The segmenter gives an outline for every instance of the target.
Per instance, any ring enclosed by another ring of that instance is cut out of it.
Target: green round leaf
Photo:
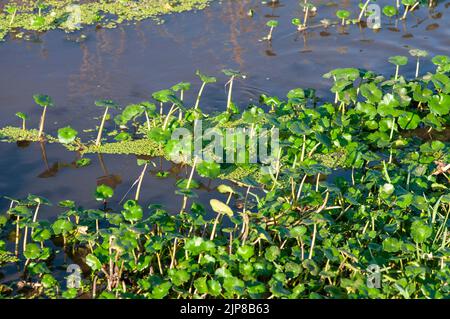
[[[66,127],[58,129],[58,138],[60,142],[61,143],[65,144],[69,144],[73,142],[77,136],[78,132],[69,126]]]
[[[417,220],[412,223],[411,230],[411,235],[413,239],[416,243],[422,243],[424,242],[431,236],[432,232],[432,228],[425,224],[423,221]]]
[[[98,186],[97,187],[95,193],[95,197],[97,201],[103,201],[112,197],[114,193],[114,190],[110,187],[106,185],[102,184]]]
[[[211,208],[212,206],[213,211],[219,214],[227,215],[230,217],[234,216],[233,215],[233,212],[231,208],[226,204],[216,199],[211,199],[210,202]]]

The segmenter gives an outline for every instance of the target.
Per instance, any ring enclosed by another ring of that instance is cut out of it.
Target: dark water
[[[91,165],[84,167],[77,167],[74,162],[78,159],[75,153],[67,152],[62,146],[55,144],[46,144],[44,148],[42,144],[33,143],[28,147],[19,149],[15,144],[2,144],[2,159],[0,163],[0,170],[6,173],[0,182],[0,187],[3,195],[23,197],[29,194],[38,194],[53,201],[54,207],[45,207],[42,211],[41,217],[47,218],[55,216],[64,209],[56,206],[59,201],[68,199],[75,200],[80,205],[86,208],[103,208],[103,204],[95,201],[94,194],[97,185],[105,184],[115,188],[115,194],[108,207],[117,209],[121,200],[134,199],[136,187],[130,189],[143,170],[143,166],[138,166],[136,156],[116,155],[92,155],[84,156],[91,159]],[[182,206],[182,196],[175,195],[177,181],[184,178],[188,178],[191,168],[187,166],[182,166],[157,158],[148,158],[151,162],[144,177],[141,190],[140,203],[144,208],[151,204],[163,204],[167,210],[174,213],[179,212]],[[227,197],[214,190],[219,184],[232,184],[219,180],[212,181],[195,175],[193,176],[201,185],[196,191],[198,196],[197,200],[207,204],[210,198],[215,198],[225,201]],[[169,172],[166,178],[158,177],[157,172]]]
[[[60,30],[34,36],[34,42],[8,38],[6,43],[0,43],[0,126],[21,124],[14,114],[20,110],[30,116],[29,127],[37,127],[41,109],[33,103],[32,95],[37,92],[52,95],[57,106],[49,111],[46,126],[48,132],[54,134],[59,127],[70,125],[79,131],[96,127],[101,110],[93,105],[98,98],[110,98],[124,105],[149,99],[152,92],[169,87],[180,81],[190,81],[194,87],[187,94],[188,101],[193,101],[200,84],[195,75],[195,69],[218,77],[218,82],[206,87],[200,107],[207,111],[224,110],[226,104],[225,83],[227,79],[220,71],[224,68],[239,69],[248,75],[247,79],[236,81],[233,99],[242,108],[263,93],[283,96],[294,87],[315,88],[321,97],[329,97],[330,82],[321,76],[331,69],[341,67],[363,67],[387,75],[392,74],[394,67],[387,62],[388,57],[394,55],[408,55],[409,48],[420,48],[428,51],[430,55],[449,54],[450,34],[448,13],[450,2],[441,0],[436,8],[423,8],[410,14],[406,21],[397,21],[382,17],[382,30],[376,31],[356,25],[313,28],[306,33],[298,33],[290,22],[293,17],[303,17],[297,1],[281,1],[276,6],[249,0],[215,2],[204,11],[165,16],[162,26],[150,20],[113,29],[86,28],[81,32],[88,37],[82,42],[74,41],[81,33],[67,35]],[[52,200],[73,199],[84,205],[96,205],[91,196],[100,177],[106,175],[96,156],[92,156],[92,166],[80,169],[72,168],[75,154],[68,153],[58,146],[47,146],[48,169],[43,160],[39,143],[20,150],[16,145],[0,143],[0,195],[22,197],[30,193],[42,195]],[[142,196],[144,203],[156,202],[163,203],[171,210],[178,211],[182,199],[174,196],[174,177],[163,180],[148,174],[144,181]],[[141,172],[134,156],[104,156],[104,160],[110,174],[120,175],[121,183],[116,186],[117,202]],[[309,20],[309,25],[319,25],[322,19],[336,20],[335,11],[344,8],[352,11],[352,18],[358,15],[357,1],[312,1],[318,8],[318,14]],[[265,24],[269,19],[277,19],[280,24],[275,30],[272,44],[258,41],[268,33]],[[400,72],[409,77],[414,76],[415,65],[411,60]],[[434,68],[429,58],[421,62],[421,73]],[[214,195],[205,189],[200,195],[202,202]],[[49,208],[46,217],[58,214],[58,208]],[[0,207],[3,211],[8,203],[1,199]],[[246,14],[251,8],[255,12],[252,18]],[[387,0],[376,2],[384,5],[393,3]],[[91,138],[90,134],[84,134],[82,138]]]

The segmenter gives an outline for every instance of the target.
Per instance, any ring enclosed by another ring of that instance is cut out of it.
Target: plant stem
[[[26,128],[26,122],[23,118],[22,123],[22,128],[25,132]]]
[[[271,41],[272,37],[272,34],[274,27],[270,27],[269,33],[267,37],[267,40],[270,41]]]
[[[186,189],[188,190],[190,187],[191,182],[193,177],[194,171],[197,163],[198,157],[196,156],[195,155],[193,165],[191,171],[187,184]],[[180,212],[181,213],[185,210],[187,203],[187,196],[184,196],[183,200],[183,204],[182,208]]]
[[[18,253],[19,239],[19,234],[20,230],[19,225],[20,218],[18,215],[16,218],[16,225],[15,242],[15,256],[18,257]]]
[[[139,199],[142,182],[145,174],[146,168],[147,170],[148,163],[146,163],[140,175],[135,196],[135,200],[138,201]]]
[[[418,56],[417,59],[416,70],[415,77],[417,78],[419,75],[420,59]]]
[[[174,241],[173,250],[172,254],[171,261],[169,269],[172,269],[174,267],[175,263],[176,252],[177,246],[177,238],[175,238]]]
[[[233,76],[232,76],[229,82],[230,83],[229,88],[227,102],[227,110],[229,110],[231,103],[232,92],[233,82],[235,77]]]
[[[197,155],[196,157],[195,155],[193,164],[190,174],[186,188],[187,189],[191,188],[190,187],[191,182],[193,177],[194,172],[198,159]]]
[[[334,103],[337,104],[338,100],[338,93],[336,90],[335,95],[335,99]],[[336,82],[336,78],[337,77],[333,76],[335,82]]]
[[[34,224],[37,220],[37,218],[40,206],[40,204],[39,202],[36,208],[34,214],[32,222],[33,221]],[[31,234],[33,234],[34,228],[35,227],[31,227]]]
[[[398,78],[399,70],[399,65],[396,65],[395,80],[399,79]]]
[[[233,193],[231,192],[230,192],[226,202],[227,206],[228,205],[232,197]]]
[[[277,155],[276,169],[276,173],[274,182],[272,187],[271,190],[272,191],[274,190],[276,185],[278,184],[277,181],[278,179],[281,166],[281,163],[280,158],[281,160],[282,147],[280,147],[280,148]]]
[[[213,228],[211,233],[210,240],[213,240],[215,236],[216,229],[219,219],[221,215],[219,214],[217,214],[217,216],[214,221]]]
[[[163,130],[165,130],[168,124],[169,118],[170,120],[170,116],[179,108],[175,107],[175,104],[174,104],[169,111],[168,115],[167,115],[163,125]]]
[[[100,146],[101,142],[102,133],[106,119],[108,113],[109,107],[106,107],[104,114],[102,118],[101,125],[100,124],[99,130],[96,141],[95,145],[98,146]]]
[[[183,116],[183,112],[180,108],[179,110],[179,121],[182,121]],[[180,99],[183,103],[184,95],[184,90],[181,90],[180,95]]]
[[[407,14],[409,10],[409,5],[406,5],[406,8],[404,14],[401,19],[403,20],[406,19]]]
[[[26,249],[27,242],[28,230],[28,226],[25,226],[24,233],[23,245],[22,249],[23,247],[23,253]]]
[[[306,6],[306,9],[304,17],[304,21],[303,26],[306,27],[307,25],[308,18],[309,14],[309,6]]]
[[[202,93],[206,84],[206,82],[203,82],[198,94],[196,101],[196,103],[194,107],[194,109],[197,109],[199,106],[200,99],[202,95]]]
[[[395,125],[395,118],[393,118],[392,121],[392,125],[390,133],[390,141],[392,141]],[[393,150],[391,145],[390,151],[389,164],[393,163],[392,162],[393,156]]]
[[[357,21],[360,22],[365,12],[370,1],[371,0],[367,0],[362,8],[359,16]]]
[[[296,196],[296,200],[295,200],[297,203],[300,197],[303,186],[305,181],[307,177],[307,174],[305,174],[304,177],[303,177],[301,182]]]
[[[45,120],[47,108],[47,106],[44,106],[44,108],[41,118],[39,131],[38,136],[38,138],[42,138],[41,137],[43,133]]]
[[[149,130],[151,129],[151,125],[148,113],[149,112],[145,111],[145,115],[147,124],[148,131]]]
[[[13,23],[17,12],[17,7],[14,11],[14,12],[10,20],[9,25],[10,27]]]
[[[302,153],[301,154],[300,162],[303,162],[304,160],[306,148],[306,135],[303,135]]]
[[[313,234],[313,236],[310,249],[309,255],[308,259],[312,259],[312,256],[314,248],[316,237],[317,229],[317,225],[318,224],[314,223]]]

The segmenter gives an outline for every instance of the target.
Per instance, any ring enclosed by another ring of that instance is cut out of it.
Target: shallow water
[[[238,69],[248,75],[246,79],[237,81],[233,93],[233,101],[242,108],[263,93],[283,96],[294,87],[315,88],[321,98],[329,98],[330,82],[321,76],[331,69],[342,67],[359,67],[373,70],[389,77],[395,68],[386,61],[391,55],[408,55],[409,48],[427,49],[431,56],[449,53],[450,33],[448,14],[450,2],[442,0],[436,8],[423,8],[410,14],[405,22],[383,18],[382,30],[376,31],[355,25],[312,28],[306,33],[297,33],[290,20],[303,15],[297,1],[281,1],[275,5],[263,4],[259,1],[216,1],[206,10],[166,16],[162,25],[149,20],[112,29],[97,29],[88,26],[81,32],[67,35],[62,30],[33,35],[35,41],[25,41],[8,37],[6,43],[0,43],[0,126],[20,124],[14,115],[18,110],[30,115],[29,127],[37,127],[41,109],[33,103],[32,95],[39,92],[51,95],[54,99],[56,107],[49,110],[46,126],[48,132],[54,134],[59,127],[70,125],[79,131],[96,127],[101,110],[93,105],[97,98],[110,98],[124,105],[148,99],[154,91],[169,87],[180,81],[188,81],[194,84],[186,99],[192,102],[200,84],[195,75],[195,69],[218,77],[218,82],[206,87],[200,107],[208,112],[223,110],[226,104],[225,84],[227,80],[220,70],[224,68]],[[32,193],[48,197],[52,201],[71,198],[88,207],[96,206],[92,194],[100,177],[105,175],[95,155],[89,167],[78,169],[69,166],[76,156],[55,145],[47,145],[48,169],[43,160],[39,143],[23,149],[11,144],[0,143],[0,195],[22,197]],[[162,180],[154,176],[146,176],[143,187],[143,201],[164,203],[169,210],[179,210],[181,199],[174,195],[174,178]],[[134,156],[103,156],[110,173],[119,175],[122,181],[116,188],[119,197],[126,192],[140,172]],[[321,20],[326,18],[336,21],[335,10],[345,8],[351,11],[353,18],[358,13],[356,1],[312,1],[318,8],[318,14],[310,19],[310,25],[319,25]],[[268,32],[265,23],[270,19],[277,19],[281,24],[275,29],[272,43],[258,41]],[[411,60],[400,72],[410,78],[414,75],[415,65]],[[421,73],[434,68],[429,58],[421,62]],[[48,209],[45,217],[55,216],[60,211],[56,207]],[[205,190],[199,198],[205,203],[212,195]],[[0,206],[2,210],[9,204],[1,199]],[[83,41],[77,42],[81,33],[88,37]],[[92,133],[83,133],[83,138],[92,138]],[[254,12],[253,18],[246,15],[251,8]],[[393,1],[378,1],[382,6]]]

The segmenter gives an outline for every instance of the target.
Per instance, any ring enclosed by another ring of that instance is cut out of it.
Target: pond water
[[[207,112],[224,110],[226,104],[225,77],[220,70],[224,68],[238,69],[247,74],[247,78],[236,82],[233,93],[234,102],[242,108],[252,101],[257,101],[261,93],[283,96],[294,87],[315,88],[319,96],[325,99],[330,97],[330,82],[321,76],[333,68],[356,67],[370,69],[385,75],[393,74],[394,66],[387,62],[388,57],[394,55],[408,55],[409,48],[420,48],[428,51],[430,55],[447,54],[450,45],[449,10],[450,2],[441,0],[435,8],[423,8],[410,14],[406,21],[396,21],[383,17],[381,30],[376,31],[356,25],[320,27],[320,19],[330,19],[336,22],[335,11],[344,8],[357,15],[357,1],[312,1],[318,8],[318,14],[310,19],[310,25],[318,25],[303,34],[296,31],[290,20],[303,15],[297,1],[281,1],[275,4],[264,4],[260,1],[242,0],[238,1],[214,1],[206,10],[166,16],[162,25],[149,20],[112,29],[89,27],[80,32],[68,35],[60,31],[32,35],[33,42],[8,37],[6,42],[0,44],[0,126],[19,125],[19,120],[13,115],[20,110],[30,116],[29,127],[37,127],[41,109],[33,103],[32,95],[37,92],[52,95],[56,107],[49,110],[46,127],[48,133],[55,134],[58,128],[69,125],[80,131],[95,128],[102,110],[94,106],[95,99],[108,98],[125,105],[149,99],[152,92],[169,87],[182,80],[193,83],[192,90],[187,93],[187,100],[192,103],[200,84],[195,75],[196,69],[218,77],[218,82],[207,86],[201,102],[201,108]],[[0,195],[23,197],[30,193],[44,196],[55,202],[64,199],[71,199],[89,207],[96,205],[92,196],[95,186],[108,175],[118,175],[108,180],[117,182],[115,206],[141,172],[134,156],[103,156],[104,168],[97,156],[90,156],[92,165],[77,170],[71,164],[77,156],[56,145],[47,145],[45,161],[39,143],[22,149],[14,144],[0,143]],[[185,171],[174,166],[170,177],[163,180],[153,175],[147,176],[144,180],[142,197],[145,204],[152,202],[162,203],[170,210],[179,210],[183,198],[174,195],[176,174],[184,176]],[[267,34],[266,21],[276,18],[281,24],[275,29],[272,43],[258,41]],[[212,196],[219,197],[211,191],[220,182],[215,182],[200,192],[200,201],[205,202]],[[410,63],[401,69],[401,73],[409,77],[414,76],[415,64]],[[433,68],[429,58],[421,62],[421,73]],[[43,217],[52,217],[61,210],[55,207],[46,210]],[[7,207],[8,201],[1,199],[0,207],[3,211]],[[93,138],[93,133],[82,133],[83,139]],[[393,1],[377,1],[383,6]],[[173,165],[163,162],[164,168],[168,169]],[[250,9],[254,12],[252,18],[247,14]]]

